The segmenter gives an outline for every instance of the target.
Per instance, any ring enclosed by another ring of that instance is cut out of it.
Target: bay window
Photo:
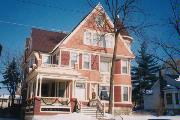
[[[83,54],[83,68],[86,69],[90,69],[90,55],[88,54]]]
[[[71,52],[71,67],[75,67],[76,62],[77,64],[78,57],[78,53],[74,52]]]

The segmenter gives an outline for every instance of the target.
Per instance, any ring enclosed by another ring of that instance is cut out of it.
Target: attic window
[[[105,23],[104,20],[104,19],[102,15],[98,15],[95,19],[95,20],[97,27],[103,27]]]

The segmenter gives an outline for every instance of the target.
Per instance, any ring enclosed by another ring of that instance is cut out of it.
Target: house
[[[113,23],[103,9],[102,5],[99,4],[69,33],[48,31],[39,29],[33,28],[30,36],[26,40],[24,60],[24,69],[27,86],[27,100],[26,115],[48,115],[64,113],[70,113],[76,110],[74,106],[78,105],[81,110],[84,107],[90,107],[98,105],[106,112],[108,108],[108,104],[110,84],[110,72],[114,41],[114,35],[108,31],[107,25],[113,27]],[[127,31],[123,30],[119,36],[117,51],[117,59],[115,65],[113,91],[113,109],[115,114],[119,114],[124,111],[128,113],[131,112],[132,105],[131,98],[131,89],[132,91],[130,68],[131,60],[135,57],[130,48],[132,41],[132,37],[130,37]]]
[[[180,114],[180,82],[175,80],[167,76],[163,78],[166,78],[167,84],[165,88],[163,89],[164,95],[163,102],[165,111],[169,114]],[[152,86],[151,90],[152,92],[143,96],[144,102],[144,109],[147,110],[151,111],[158,112],[162,105],[161,106],[161,101],[160,94],[161,96],[160,89],[160,85],[159,81],[156,81],[154,85]]]
[[[157,112],[159,108],[161,103],[160,100],[160,93],[161,95],[160,90],[160,86],[159,81],[156,81],[152,87],[150,91],[149,89],[150,92],[143,95],[144,103],[144,110],[153,111]]]
[[[180,81],[173,81],[175,82],[170,81],[170,84],[168,84],[164,91],[164,100],[165,108],[167,111],[168,112],[176,114],[180,114]]]
[[[10,95],[3,94],[1,95],[0,96],[0,108],[7,108],[7,107],[11,106],[11,101],[12,103]],[[15,95],[14,104],[21,104],[21,99],[20,95]]]

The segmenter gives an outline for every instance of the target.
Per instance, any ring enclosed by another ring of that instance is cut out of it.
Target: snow
[[[70,114],[62,114],[50,116],[36,116],[32,119],[35,120],[96,120],[96,118],[94,117],[89,116],[81,114],[82,113],[74,113]]]
[[[106,118],[117,120],[122,120],[123,117],[123,120],[146,120],[150,119],[155,120],[159,119],[163,120],[161,119],[166,120],[180,120],[180,116],[161,116],[157,117],[159,116],[147,115],[125,115],[117,116],[113,117],[112,115],[106,114]],[[85,115],[84,115],[80,113],[74,113],[70,114],[62,114],[50,116],[36,116],[32,119],[35,120],[98,120],[94,117],[92,117]]]

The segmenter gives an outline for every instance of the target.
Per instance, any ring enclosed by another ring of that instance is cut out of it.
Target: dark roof
[[[32,28],[31,39],[32,37],[32,51],[48,52],[51,52],[55,46],[67,36],[67,34],[62,32],[56,32],[44,30],[35,28]]]

